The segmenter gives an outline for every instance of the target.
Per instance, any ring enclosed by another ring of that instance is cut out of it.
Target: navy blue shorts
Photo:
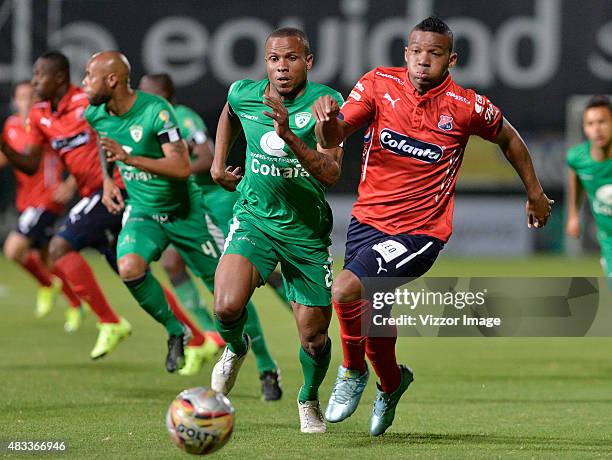
[[[365,278],[388,277],[416,278],[421,276],[430,269],[444,245],[442,241],[436,238],[424,235],[410,235],[406,234],[394,235],[389,235],[361,222],[352,217],[347,234],[347,238],[344,269],[349,270],[361,279]]]
[[[87,247],[94,248],[104,255],[113,269],[117,271],[116,258],[116,248],[117,238],[122,226],[122,214],[112,215],[102,203],[102,189],[91,195],[83,198],[72,208],[64,220],[57,235],[67,240],[75,252]]]
[[[29,239],[31,243],[31,247],[37,249],[41,249],[47,246],[51,237],[54,233],[54,226],[59,217],[58,215],[41,207],[27,207],[19,216],[17,226],[17,232],[23,235]]]

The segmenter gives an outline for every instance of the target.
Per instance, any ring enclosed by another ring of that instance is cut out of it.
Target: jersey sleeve
[[[486,97],[475,93],[474,103],[470,119],[470,134],[476,135],[488,141],[494,141],[497,137],[501,129],[503,122],[503,117],[500,110]]]
[[[180,129],[175,112],[171,105],[165,101],[160,101],[154,105],[151,115],[153,118],[152,127],[157,136],[160,145],[171,142],[175,142],[181,139]]]
[[[360,126],[373,117],[375,113],[375,104],[373,96],[374,74],[374,70],[366,74],[355,84],[348,97],[341,107],[341,110],[338,118],[355,127]]]
[[[244,87],[246,80],[237,80],[231,84],[228,90],[227,100],[229,104],[231,109],[235,112],[239,110],[240,104],[240,90]]]
[[[44,134],[40,128],[40,118],[36,111],[32,109],[29,114],[26,120],[26,144],[32,146],[43,146],[46,142],[46,138]]]
[[[579,160],[579,152],[577,148],[576,147],[572,147],[567,151],[566,158],[566,162],[568,166],[572,169],[576,170],[578,165],[577,164]]]

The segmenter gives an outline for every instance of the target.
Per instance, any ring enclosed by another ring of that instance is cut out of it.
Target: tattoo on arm
[[[102,171],[103,178],[112,177],[114,172],[115,166],[114,162],[109,163],[107,160],[106,154],[99,141],[98,142],[98,153]]]

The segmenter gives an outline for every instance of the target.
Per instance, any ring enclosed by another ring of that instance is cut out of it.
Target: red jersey
[[[52,110],[50,101],[37,102],[33,105],[28,118],[28,135],[27,144],[32,145],[43,146],[47,143],[60,156],[70,174],[75,177],[80,195],[88,196],[102,187],[102,173],[99,161],[96,134],[84,118],[84,112],[89,104],[85,91],[71,84],[68,90],[59,102],[56,111]]]
[[[353,207],[353,215],[359,221],[390,235],[403,234],[422,234],[434,237],[447,242],[452,232],[455,184],[469,135],[475,134],[487,140],[494,140],[500,131],[503,119],[499,110],[485,97],[457,85],[450,75],[437,87],[422,95],[418,93],[408,78],[406,68],[391,68],[379,67],[367,73],[354,87],[342,108],[339,117],[352,126],[368,125],[364,140],[361,177],[357,200]]]
[[[53,193],[62,180],[63,167],[61,161],[53,151],[46,147],[43,152],[40,166],[34,175],[28,175],[15,168],[14,172],[17,184],[16,197],[16,207],[19,212],[23,212],[28,207],[41,207],[56,214],[62,214],[65,205],[53,201]],[[26,127],[18,115],[12,115],[5,122],[3,129],[3,138],[12,149],[18,152],[23,152],[27,141]]]

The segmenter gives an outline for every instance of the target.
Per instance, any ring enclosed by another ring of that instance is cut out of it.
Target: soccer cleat
[[[265,401],[275,401],[280,400],[282,396],[282,392],[280,375],[280,371],[278,368],[272,371],[268,370],[263,372],[260,376],[262,399]]]
[[[375,399],[372,412],[370,426],[370,435],[375,436],[381,435],[392,425],[394,418],[397,405],[401,397],[413,380],[413,373],[411,369],[403,365],[399,365],[401,376],[399,387],[391,393],[385,393],[378,389]]]
[[[201,346],[187,346],[185,349],[185,365],[178,371],[179,375],[186,376],[192,376],[199,373],[204,363],[211,359],[218,352],[219,348],[215,342],[207,339]]]
[[[300,422],[300,431],[303,433],[325,433],[327,430],[320,407],[319,400],[300,402],[298,399],[297,403]]]
[[[53,277],[51,285],[47,287],[45,286],[40,286],[37,293],[37,298],[35,312],[35,317],[40,319],[48,314],[54,307],[59,293],[62,287],[61,280]]]
[[[168,350],[165,364],[167,372],[173,373],[182,368],[185,363],[185,349],[192,336],[191,330],[186,326],[184,326],[184,332],[178,336],[170,335],[167,341],[167,346]]]
[[[100,331],[95,345],[90,354],[91,359],[95,360],[103,357],[112,352],[122,340],[128,337],[131,333],[131,325],[123,318],[122,317],[118,323],[98,323],[97,326]]]
[[[77,331],[80,327],[82,322],[83,312],[83,307],[71,307],[65,310],[65,319],[64,328],[65,332],[71,333]]]
[[[226,346],[222,355],[213,368],[211,379],[211,388],[215,391],[228,395],[235,383],[239,370],[245,359],[251,346],[251,339],[247,334],[243,334],[247,344],[247,349],[244,354],[238,355],[232,351]]]
[[[369,376],[369,372],[366,366],[366,370],[362,375],[356,370],[348,369],[341,365],[338,367],[338,372],[326,410],[325,417],[328,421],[333,423],[340,422],[349,417],[354,413],[357,408],[364,390],[367,384]]]

